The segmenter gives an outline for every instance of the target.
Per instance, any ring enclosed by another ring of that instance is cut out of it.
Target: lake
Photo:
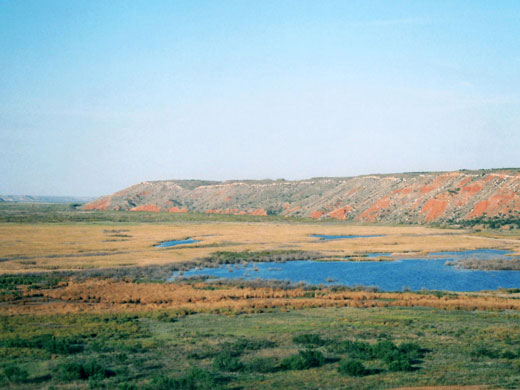
[[[508,251],[486,250],[477,251],[432,253],[425,257],[412,259],[397,259],[393,261],[374,262],[326,261],[292,261],[283,263],[261,262],[250,263],[245,266],[241,265],[225,265],[215,268],[193,269],[183,273],[183,277],[207,276],[219,279],[239,279],[250,280],[259,278],[264,279],[287,280],[294,282],[304,282],[310,284],[357,286],[376,286],[383,291],[399,291],[408,290],[417,291],[422,289],[431,290],[466,291],[496,290],[498,288],[520,288],[520,271],[487,271],[459,269],[446,265],[446,262],[466,257],[486,259],[499,258],[508,255]],[[377,253],[372,255],[382,256],[390,254]],[[175,272],[173,278],[179,275]]]

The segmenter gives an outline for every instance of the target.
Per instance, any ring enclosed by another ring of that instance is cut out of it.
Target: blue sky
[[[318,176],[346,176],[374,173],[513,167],[520,167],[520,1],[348,1],[94,1],[0,0],[0,194],[91,195],[107,194],[144,180],[201,178],[214,180],[275,178],[297,179]]]

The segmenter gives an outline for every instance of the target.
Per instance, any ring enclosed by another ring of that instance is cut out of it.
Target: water
[[[511,252],[506,250],[490,249],[480,249],[476,250],[471,250],[459,252],[433,252],[428,254],[428,256],[434,256],[453,259],[463,259],[467,258],[482,259],[489,259],[502,258]]]
[[[368,286],[377,286],[384,291],[401,291],[407,289],[414,291],[423,289],[432,290],[467,291],[495,290],[499,288],[520,288],[520,271],[487,271],[458,269],[454,267],[445,265],[447,261],[454,260],[470,256],[487,256],[491,258],[503,257],[508,251],[480,250],[478,251],[433,253],[432,256],[447,256],[441,259],[429,257],[413,259],[402,259],[388,262],[294,261],[283,263],[273,263],[269,262],[249,264],[230,273],[226,266],[186,271],[183,275],[187,277],[194,276],[209,276],[226,279],[241,279],[250,280],[259,278],[265,279],[288,280],[292,282],[298,282],[302,281],[311,284],[318,284],[331,285],[337,284],[349,286],[363,285]]]
[[[393,255],[390,253],[385,253],[379,252],[377,253],[370,253],[366,254],[366,257],[369,258],[385,257],[389,257]]]
[[[330,235],[314,234],[310,237],[320,238],[320,240],[328,240],[345,239],[362,238],[377,237],[381,237],[385,235]]]
[[[199,242],[202,240],[195,240],[191,238],[187,238],[189,239],[181,240],[174,240],[161,242],[160,244],[154,246],[157,247],[170,247],[183,244],[189,244]]]

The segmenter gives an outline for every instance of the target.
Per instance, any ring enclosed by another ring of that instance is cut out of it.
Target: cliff
[[[84,210],[122,210],[182,213],[190,211],[204,213],[266,215],[270,214],[295,217],[309,217],[319,219],[330,218],[368,222],[403,223],[424,223],[471,220],[480,217],[520,217],[520,169],[515,169],[493,170],[369,175],[345,178],[317,178],[296,181],[274,180],[251,180],[218,182],[187,180],[156,181],[137,184],[111,195],[100,198],[84,206]]]

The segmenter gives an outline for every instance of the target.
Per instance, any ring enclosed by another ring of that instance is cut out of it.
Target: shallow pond
[[[160,244],[154,246],[157,247],[170,247],[183,244],[189,244],[199,242],[202,240],[197,240],[190,238],[182,240],[174,240],[161,242]]]
[[[250,280],[259,278],[265,279],[288,280],[292,282],[298,282],[302,281],[311,284],[321,284],[330,285],[339,284],[349,286],[363,285],[368,286],[376,286],[385,291],[400,291],[408,289],[415,291],[423,289],[432,290],[467,291],[494,290],[498,288],[520,288],[520,271],[487,271],[458,269],[452,266],[447,266],[445,262],[469,256],[483,258],[499,258],[509,253],[508,251],[481,250],[477,251],[433,253],[426,257],[413,259],[398,259],[394,261],[377,262],[319,261],[293,261],[282,263],[263,262],[255,263],[250,263],[246,266],[229,266],[225,265],[217,268],[208,268],[186,271],[182,275],[186,277],[199,276],[208,276],[223,279],[235,279],[239,278]],[[175,272],[173,277],[178,276]]]

